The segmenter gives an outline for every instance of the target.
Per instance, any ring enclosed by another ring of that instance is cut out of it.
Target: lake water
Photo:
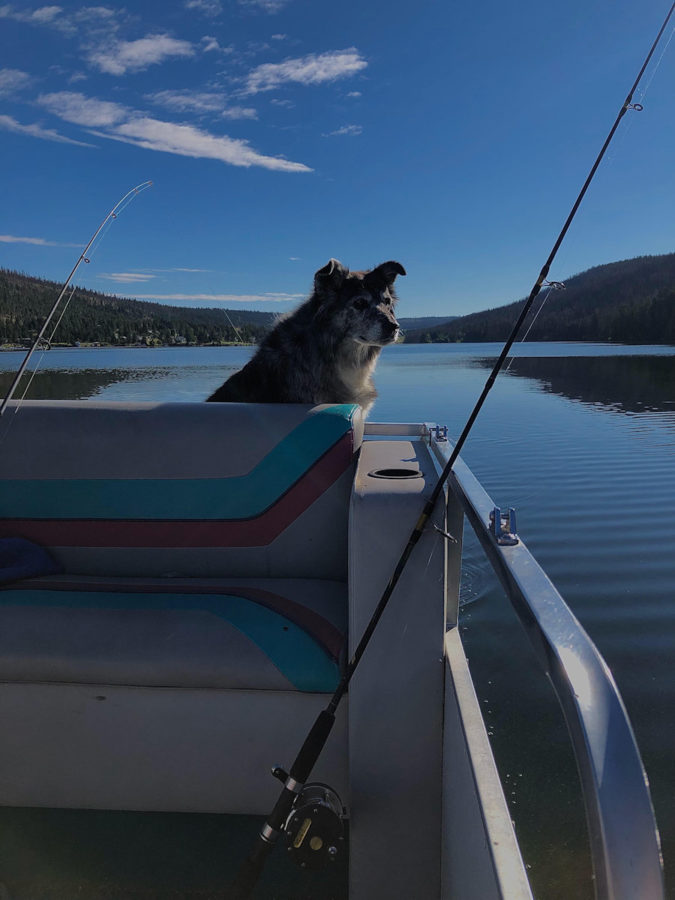
[[[576,344],[531,344],[520,347],[507,372],[500,376],[464,448],[463,457],[499,506],[516,506],[520,534],[590,634],[611,667],[631,717],[651,784],[671,891],[675,886],[675,715],[675,348]],[[575,770],[556,703],[507,600],[474,541],[467,535],[461,622],[465,644],[525,858],[538,897],[567,899],[593,897]],[[44,354],[28,396],[117,400],[201,400],[250,357],[251,347],[216,348],[53,350]],[[492,345],[400,345],[384,350],[375,377],[380,396],[369,418],[374,421],[431,421],[448,425],[451,437],[458,435],[500,349]],[[20,353],[1,353],[0,358],[0,397],[22,357]]]

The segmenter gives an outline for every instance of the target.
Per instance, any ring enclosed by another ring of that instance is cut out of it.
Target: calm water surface
[[[495,386],[462,455],[498,505],[517,507],[519,532],[599,647],[612,670],[629,711],[651,783],[671,893],[675,890],[675,662],[675,348],[574,344],[525,344]],[[461,625],[470,663],[535,891],[540,899],[593,897],[576,776],[561,718],[547,681],[540,676],[525,636],[475,542],[467,534]],[[251,347],[214,348],[55,350],[45,353],[27,396],[116,400],[201,400],[250,357]],[[501,347],[486,345],[400,345],[384,351],[375,377],[380,395],[370,419],[383,421],[436,421],[457,436]],[[0,395],[5,390],[22,354],[0,353]]]

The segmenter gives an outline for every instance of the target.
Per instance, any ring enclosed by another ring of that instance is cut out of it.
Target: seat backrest
[[[364,433],[360,408],[355,405],[327,405],[196,403],[106,403],[87,401],[25,401],[15,415],[11,405],[0,422],[0,536],[22,536],[49,548],[69,573],[144,576],[229,576],[302,577],[346,579],[348,509],[356,456]]]

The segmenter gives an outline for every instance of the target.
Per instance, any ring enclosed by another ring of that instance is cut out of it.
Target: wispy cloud
[[[276,293],[254,294],[196,294],[174,293],[172,294],[134,294],[135,298],[140,299],[170,301],[193,302],[226,303],[294,302],[305,296],[301,294]]]
[[[155,274],[126,272],[122,272],[118,273],[101,273],[98,277],[103,279],[125,284],[138,283],[145,283],[155,278]]]
[[[201,38],[201,48],[204,53],[213,52],[218,52],[225,55],[233,54],[234,50],[233,46],[221,46],[218,40],[214,36],[206,35]]]
[[[166,273],[182,272],[185,273],[209,273],[215,271],[211,269],[188,267],[172,267],[170,268],[156,268],[152,270],[153,272]]]
[[[308,166],[278,157],[265,156],[252,149],[247,141],[234,139],[224,136],[216,136],[190,125],[175,124],[147,117],[137,117],[117,126],[109,133],[91,132],[98,136],[106,137],[138,146],[147,149],[195,158],[210,158],[235,166],[246,167],[257,166],[276,171],[291,172],[312,172]]]
[[[173,38],[166,34],[151,34],[133,41],[119,41],[111,46],[104,46],[91,50],[88,55],[89,62],[105,73],[119,76],[127,73],[140,71],[171,58],[193,57],[196,51],[190,42]]]
[[[0,97],[7,97],[27,87],[33,80],[29,74],[20,70],[8,68],[0,69]]]
[[[240,6],[249,8],[254,10],[258,10],[272,14],[281,10],[290,0],[238,0]]]
[[[263,64],[252,70],[246,78],[245,92],[251,94],[272,90],[283,84],[292,83],[307,85],[315,85],[353,76],[367,67],[368,63],[354,47],[339,51],[332,51],[321,54],[312,54],[299,58],[289,59],[277,64]]]
[[[192,111],[197,112],[221,112],[225,105],[224,97],[218,93],[194,91],[187,89],[178,89],[174,90],[165,90],[146,95],[147,99],[156,104],[178,112]]]
[[[58,117],[66,121],[91,128],[112,126],[128,118],[132,112],[128,108],[118,103],[91,98],[77,92],[62,91],[53,93],[39,95],[36,102]]]
[[[109,40],[118,31],[120,21],[128,17],[125,8],[115,9],[103,6],[85,6],[67,13],[62,7],[55,5],[40,7],[34,10],[18,9],[9,4],[0,7],[0,18],[6,18],[36,26],[48,27],[68,36],[80,35],[84,41],[105,37]]]
[[[225,135],[215,135],[194,126],[163,121],[130,109],[119,104],[88,97],[74,92],[58,92],[39,96],[38,102],[55,115],[70,122],[87,127],[90,133],[96,136],[120,141],[151,150],[190,157],[215,159],[231,165],[245,167],[257,166],[272,170],[286,172],[312,172],[311,168],[301,163],[293,162],[282,157],[267,156],[257,152],[244,140],[231,138]]]
[[[323,135],[324,137],[333,136],[341,136],[345,135],[350,136],[356,136],[362,134],[363,130],[363,126],[351,124],[352,125],[345,125],[338,129]]]
[[[23,9],[18,10],[9,4],[0,7],[0,18],[7,18],[32,24],[42,25],[51,23],[62,14],[63,10],[61,6],[44,6],[32,11]]]
[[[34,124],[25,125],[19,122],[14,118],[8,115],[0,115],[0,129],[44,140],[85,147],[93,147],[94,145],[69,138],[52,129],[47,129],[36,123]]]
[[[186,0],[185,4],[185,8],[191,10],[195,10],[210,18],[214,18],[222,14],[223,9],[220,0]]]
[[[230,120],[256,120],[258,117],[258,113],[256,109],[248,107],[236,106],[229,106],[222,110],[221,115],[224,118]]]
[[[151,102],[177,112],[216,113],[225,119],[258,119],[257,109],[235,105],[227,106],[227,97],[220,93],[192,91],[186,89],[165,90],[146,96]]]
[[[8,235],[0,235],[0,243],[8,243],[15,244],[17,243],[48,247],[82,247],[82,244],[50,241],[42,238]]]

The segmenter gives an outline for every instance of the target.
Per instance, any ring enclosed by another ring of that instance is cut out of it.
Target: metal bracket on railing
[[[519,543],[519,539],[517,535],[516,518],[516,513],[514,508],[510,508],[503,513],[499,507],[495,507],[489,516],[490,530],[499,545],[506,546],[512,546]]]
[[[447,426],[433,426],[431,429],[432,433],[432,437],[438,442],[447,442],[448,429]]]

